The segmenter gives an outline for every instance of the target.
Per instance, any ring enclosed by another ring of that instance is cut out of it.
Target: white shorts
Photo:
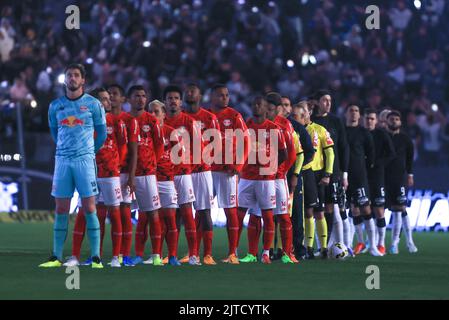
[[[290,197],[289,193],[288,184],[286,179],[275,179],[276,199],[276,206],[273,211],[274,215],[289,214],[289,208],[288,206],[290,201]],[[253,207],[249,209],[249,213],[257,216],[261,216],[261,211],[259,207]]]
[[[128,186],[126,185],[129,177],[129,174],[127,173],[121,173],[120,176],[120,180],[122,191],[121,189],[122,197],[122,202],[124,203],[131,204],[133,199],[133,194],[130,193],[130,190]]]
[[[254,180],[240,179],[238,186],[239,193],[238,195],[239,203],[239,207],[246,208],[253,208],[257,207],[263,210],[276,208],[276,189],[274,180]]]
[[[118,206],[122,200],[121,185],[119,177],[110,177],[108,178],[97,178],[97,183],[99,187],[99,194],[97,197],[97,201],[103,203],[107,206]]]
[[[214,203],[213,186],[213,180],[211,171],[192,173],[192,179],[195,198],[194,206],[195,210],[200,210],[211,209]]]
[[[289,212],[289,203],[290,199],[288,186],[287,179],[276,179],[275,181],[276,195],[276,207],[274,210],[274,214],[277,215],[284,214],[288,214]]]
[[[186,203],[190,203],[195,201],[195,197],[192,179],[192,177],[189,173],[189,175],[176,175],[174,178],[175,187],[178,195],[178,205],[181,205]]]
[[[237,207],[238,203],[237,198],[237,175],[230,175],[224,172],[216,172],[212,172],[213,182],[213,188],[214,196],[217,196],[218,208],[232,208]]]
[[[135,176],[135,190],[137,202],[140,211],[144,212],[153,211],[159,209],[161,206],[160,202],[158,189],[156,175],[150,175],[146,176]]]
[[[178,208],[178,200],[174,182],[172,181],[158,181],[157,183],[159,191],[160,202],[162,208]]]

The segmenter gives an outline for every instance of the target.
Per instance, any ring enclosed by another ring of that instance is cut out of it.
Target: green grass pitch
[[[299,265],[283,265],[279,260],[270,265],[254,264],[204,266],[158,267],[142,265],[130,268],[113,269],[106,265],[110,258],[111,246],[108,226],[105,240],[104,259],[105,268],[101,270],[93,270],[89,267],[80,267],[80,290],[67,290],[65,284],[67,275],[64,268],[44,269],[36,267],[48,258],[52,243],[52,225],[47,223],[23,224],[0,223],[0,299],[155,299],[159,300],[172,299],[250,299],[254,300],[279,299],[449,299],[449,252],[447,248],[447,233],[414,233],[419,252],[413,255],[408,253],[402,238],[399,255],[374,258],[366,254],[343,261],[327,260],[301,261]],[[226,229],[216,228],[213,243],[214,257],[218,260],[225,256],[227,249]],[[365,268],[370,265],[378,265],[380,272],[380,290],[368,290],[365,285],[368,275]],[[181,234],[179,256],[186,252],[185,233]],[[241,256],[246,252],[246,229],[242,235]],[[65,249],[65,256],[70,256],[71,236],[70,232]],[[85,241],[82,253],[84,259],[87,255],[88,249]],[[147,253],[151,250],[148,242],[146,249]]]

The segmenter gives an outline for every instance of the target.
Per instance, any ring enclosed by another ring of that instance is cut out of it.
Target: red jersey
[[[285,141],[279,127],[273,122],[267,119],[262,123],[256,123],[252,118],[247,122],[249,133],[249,141],[250,149],[248,158],[240,174],[241,178],[252,180],[274,180],[275,178],[278,167],[277,163],[274,164],[269,161],[271,153],[282,151],[286,149]],[[272,129],[274,130],[278,145],[276,150],[272,150],[270,135]],[[272,168],[270,174],[261,172],[261,168],[267,170],[270,168],[270,163]],[[264,153],[263,158],[260,157],[260,153]]]
[[[198,163],[193,162],[194,143],[194,139],[199,139],[200,145],[200,150],[203,149],[202,145],[203,145],[199,130],[199,128],[194,127],[194,119],[185,113],[181,111],[178,115],[171,117],[167,117],[164,123],[174,128],[177,132],[179,136],[181,143],[185,144],[186,149],[190,147],[190,153],[189,158],[185,158],[179,165],[175,165],[175,175],[184,175],[191,174],[193,168],[197,165],[201,164],[201,154]],[[189,147],[183,140],[183,135],[187,135],[185,134],[188,133],[190,141]],[[188,154],[183,154],[186,156]]]
[[[287,173],[296,160],[296,153],[294,141],[293,137],[293,133],[294,129],[290,121],[284,117],[278,116],[274,119],[274,123],[278,125],[284,138],[286,144],[288,156],[287,160],[280,164],[278,171],[276,175],[276,179],[284,179]]]
[[[210,129],[217,129],[220,133],[220,126],[217,117],[212,113],[201,107],[198,112],[194,113],[185,113],[198,122],[200,126],[201,130],[201,135],[203,135],[204,131]],[[211,166],[203,161],[203,157],[201,157],[201,164],[193,165],[192,172],[202,172],[211,170]],[[203,148],[207,146],[211,141],[203,141]],[[201,153],[202,155],[203,150],[202,148]]]
[[[273,122],[279,125],[279,126],[284,127],[293,134],[294,130],[292,123],[286,118],[279,115],[277,115],[274,120]]]
[[[121,112],[118,117],[124,122],[126,129],[128,143],[130,142],[134,142],[138,143],[140,138],[139,133],[139,127],[136,119],[126,112]],[[123,161],[121,164],[121,173],[128,173],[129,171],[128,164],[129,160],[127,144],[122,146],[120,151],[123,155]]]
[[[231,164],[226,164],[225,157],[225,152],[230,152],[226,150],[226,130],[230,129],[235,130],[239,129],[246,133],[248,129],[240,113],[237,111],[229,107],[226,107],[216,112],[213,112],[216,116],[218,120],[221,133],[222,137],[222,158],[221,164],[217,164],[213,163],[211,167],[212,171],[222,171],[235,170],[239,172],[242,168],[247,157],[249,148],[248,142],[248,138],[245,134],[244,143],[244,159],[243,163],[237,164],[236,155],[237,144],[237,140],[235,135],[232,142],[233,150],[233,160]]]
[[[106,113],[107,136],[103,145],[96,154],[96,162],[98,170],[98,178],[117,177],[120,175],[120,148],[127,143],[127,135],[124,122],[117,116],[110,113]]]
[[[136,176],[156,175],[157,161],[163,153],[164,149],[164,140],[161,128],[160,129],[159,122],[156,117],[145,111],[139,116],[135,117],[138,123],[140,130],[140,139],[138,142],[138,151],[136,172]]]
[[[176,133],[175,129],[165,124],[161,128],[163,134],[164,140],[164,151],[162,155],[159,159],[157,163],[157,181],[174,181],[174,176],[175,166],[171,159],[171,150],[176,144],[180,142],[179,138]],[[177,138],[177,140],[171,141],[172,132]]]

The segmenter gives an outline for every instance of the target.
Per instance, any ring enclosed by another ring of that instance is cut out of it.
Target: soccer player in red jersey
[[[136,255],[132,262],[135,265],[143,262],[144,249],[148,234],[148,221],[150,225],[150,236],[152,245],[153,259],[153,265],[163,265],[159,254],[161,238],[161,228],[158,210],[161,207],[157,185],[156,173],[157,161],[162,155],[164,151],[164,140],[158,119],[144,109],[147,103],[147,93],[143,86],[135,85],[128,89],[127,97],[131,107],[130,115],[137,120],[140,131],[140,139],[138,143],[138,152],[135,182],[135,190],[136,198],[139,209],[139,216],[135,236],[135,251]]]
[[[120,267],[118,256],[120,252],[122,233],[122,227],[119,206],[122,199],[120,184],[120,152],[121,146],[127,143],[126,131],[123,122],[117,117],[111,113],[111,106],[109,94],[105,88],[97,88],[91,92],[91,95],[99,99],[106,112],[107,136],[106,141],[96,154],[96,162],[98,170],[97,176],[98,176],[97,182],[100,192],[97,198],[97,214],[100,225],[100,256],[102,256],[103,243],[105,228],[105,220],[108,212],[111,220],[111,234],[113,246],[113,257],[111,263],[111,267]],[[84,212],[81,207],[76,218],[73,234],[72,249],[72,257],[63,266],[72,266],[79,265],[80,252],[86,225]]]
[[[276,208],[276,191],[275,180],[279,165],[282,165],[287,158],[287,150],[284,138],[280,131],[278,126],[267,118],[268,105],[266,100],[262,97],[257,97],[253,100],[252,107],[254,117],[247,122],[250,139],[250,152],[247,160],[240,174],[241,178],[238,185],[239,193],[239,217],[244,216],[249,208],[260,208],[263,221],[263,228],[264,232],[263,245],[262,263],[268,264],[272,262],[269,257],[269,249],[274,237],[274,224],[273,209]],[[258,211],[250,212],[250,217],[248,227],[248,234],[249,252],[246,257],[240,260],[242,262],[257,262],[258,245],[261,229],[261,217]]]
[[[168,264],[176,266],[181,265],[177,258],[177,250],[178,232],[176,222],[176,208],[178,208],[177,194],[174,182],[174,174],[175,168],[170,156],[172,148],[179,142],[179,138],[171,140],[171,136],[177,136],[173,128],[165,124],[166,113],[167,113],[165,105],[158,100],[154,100],[149,105],[149,111],[158,119],[164,138],[164,154],[158,159],[157,166],[157,183],[161,205],[159,212],[161,223],[162,234],[166,238],[168,249]],[[162,257],[162,252],[163,236],[158,254]],[[153,258],[151,261],[144,261],[144,263],[151,264],[155,263]]]
[[[182,92],[181,88],[175,85],[169,85],[164,89],[163,96],[168,113],[164,123],[176,129],[179,135],[183,144],[188,151],[182,153],[179,164],[175,164],[175,175],[174,180],[176,189],[178,193],[179,217],[183,219],[185,226],[185,234],[188,242],[189,254],[188,263],[192,265],[201,265],[198,255],[196,241],[196,227],[192,209],[192,204],[195,200],[193,184],[191,173],[193,167],[194,139],[199,139],[201,151],[202,149],[202,143],[199,129],[194,126],[194,119],[182,111]],[[179,262],[187,262],[185,257]],[[178,221],[178,230],[180,230],[180,225]]]
[[[133,266],[130,255],[132,241],[133,229],[131,215],[131,204],[134,196],[135,184],[135,173],[137,165],[137,153],[140,130],[136,119],[126,112],[122,112],[122,105],[126,100],[125,91],[119,84],[113,84],[108,87],[108,91],[110,95],[112,111],[114,115],[119,117],[125,124],[127,134],[128,142],[121,150],[123,162],[121,163],[120,176],[122,191],[122,196],[123,200],[120,205],[120,209],[122,222],[122,242],[120,251],[123,261],[123,266]]]
[[[221,261],[226,263],[239,264],[239,260],[236,253],[239,237],[239,219],[237,209],[238,202],[237,195],[237,174],[241,171],[248,154],[248,144],[247,127],[240,113],[228,106],[229,102],[229,93],[227,87],[222,84],[215,84],[211,90],[211,110],[217,117],[219,124],[222,137],[222,153],[220,163],[214,162],[211,167],[214,187],[214,193],[217,197],[218,207],[223,208],[225,212],[227,220],[228,243],[229,245],[228,257]],[[239,148],[237,136],[239,131],[243,137],[243,149]],[[227,161],[225,154],[231,150],[233,153],[231,159],[233,161]],[[233,138],[227,140],[226,131],[233,133]],[[243,216],[241,220],[243,222]]]
[[[268,119],[278,125],[286,143],[288,156],[287,160],[280,165],[276,174],[275,185],[276,183],[276,208],[274,211],[276,224],[280,226],[281,241],[284,254],[280,257],[284,263],[298,262],[292,253],[292,242],[293,238],[292,231],[292,224],[289,213],[290,195],[287,178],[287,173],[295,163],[302,150],[296,150],[294,139],[295,132],[291,123],[288,119],[284,117],[282,99],[280,95],[274,91],[266,95],[268,109],[267,116]],[[293,185],[297,185],[295,181]]]
[[[197,228],[196,227],[197,237],[197,252],[199,253],[201,241],[203,239],[204,250],[203,263],[207,265],[215,265],[216,263],[212,256],[213,225],[211,215],[211,209],[214,200],[213,191],[213,181],[210,164],[201,157],[201,163],[193,166],[192,176],[195,198],[194,206],[196,213],[195,217]],[[221,137],[220,129],[217,118],[214,114],[200,107],[202,97],[200,89],[196,84],[188,84],[184,93],[185,112],[200,124],[201,134],[203,135],[204,131],[209,129],[216,130],[216,133]]]

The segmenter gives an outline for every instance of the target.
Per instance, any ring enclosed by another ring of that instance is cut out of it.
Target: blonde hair
[[[167,113],[165,104],[162,102],[156,99],[152,101],[148,105],[151,110],[152,105],[157,105],[161,107],[164,111],[166,113]]]

